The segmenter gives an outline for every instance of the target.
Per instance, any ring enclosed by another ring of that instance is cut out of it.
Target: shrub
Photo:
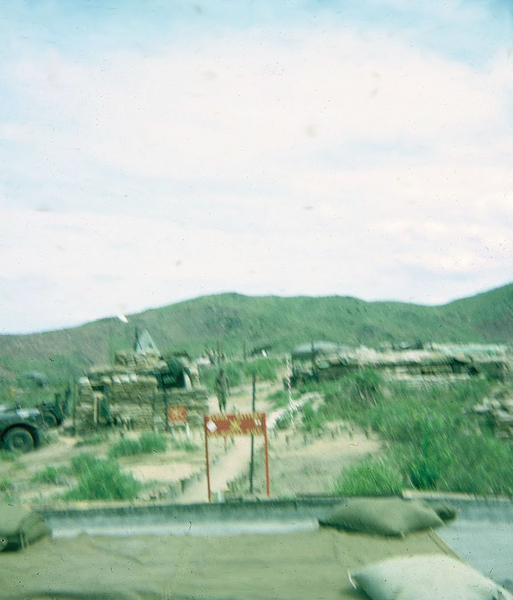
[[[115,458],[123,456],[132,456],[136,455],[143,454],[143,451],[139,440],[137,440],[126,438],[122,438],[111,446],[108,452],[108,457]]]
[[[410,486],[418,489],[486,494],[513,495],[513,445],[494,438],[484,423],[467,411],[488,393],[491,385],[485,379],[417,389],[398,383],[388,383],[388,393],[381,396],[376,406],[354,403],[346,392],[347,380],[328,384],[324,411],[327,417],[339,415],[361,426],[371,426],[383,438],[395,442],[381,462],[367,461],[344,474],[344,485],[337,481],[337,490],[341,493],[390,493],[399,480],[392,478],[400,474],[401,486]],[[383,471],[378,476],[376,465]]]
[[[6,492],[11,490],[15,487],[11,479],[7,477],[4,477],[0,479],[0,492]]]
[[[6,461],[13,462],[17,460],[23,454],[20,452],[15,450],[11,451],[3,449],[0,449],[0,461]]]
[[[403,477],[400,471],[392,465],[387,465],[383,461],[373,458],[368,458],[344,471],[335,484],[335,492],[344,495],[368,495],[391,494],[399,494],[405,486]]]
[[[71,471],[68,467],[64,467],[47,466],[46,468],[34,474],[31,480],[36,483],[43,483],[59,485],[65,482],[66,476],[71,475]]]
[[[242,364],[242,370],[244,374],[248,378],[255,374],[258,380],[269,381],[276,381],[276,368],[279,363],[273,360],[262,358],[250,362]]]
[[[461,435],[451,441],[450,446],[453,458],[442,479],[439,488],[445,490],[460,492],[480,494],[513,495],[513,471],[510,466],[513,462],[513,447],[510,443],[499,440],[489,434],[480,436],[470,435]]]
[[[382,379],[380,375],[376,370],[370,369],[365,369],[349,377],[349,386],[351,397],[353,401],[358,401],[373,405],[376,405],[381,398],[382,394]]]
[[[313,406],[311,402],[309,402],[302,406],[301,413],[301,424],[303,430],[309,432],[321,429],[324,420],[317,410]]]
[[[211,393],[214,388],[214,383],[220,368],[223,368],[227,376],[231,389],[240,385],[243,377],[243,372],[241,366],[242,363],[234,362],[224,363],[219,367],[215,367],[211,366],[207,367],[202,367],[200,370],[200,379],[203,385],[208,388]]]
[[[62,497],[66,500],[133,500],[142,488],[142,484],[134,478],[132,474],[123,472],[116,461],[99,459],[87,454],[83,454],[72,460],[72,467],[77,476],[77,486],[71,489]]]
[[[200,370],[200,379],[203,385],[207,387],[212,392],[214,388],[214,383],[220,368],[224,370],[228,378],[231,389],[237,387],[243,383],[247,383],[254,373],[260,381],[276,381],[276,369],[281,363],[275,360],[262,358],[247,363],[239,361],[227,362],[217,367],[212,366],[202,367]]]
[[[166,438],[161,435],[152,433],[144,433],[136,440],[127,438],[123,438],[111,446],[108,453],[109,457],[114,458],[122,456],[131,456],[156,452],[158,453],[166,451],[167,443]]]
[[[88,453],[81,453],[71,459],[71,469],[74,474],[78,477],[83,473],[93,469],[100,459],[96,458],[92,454]]]
[[[174,450],[175,449],[181,451],[189,452],[193,452],[197,451],[201,449],[198,445],[191,441],[187,440],[183,441],[174,441],[172,442]]]
[[[281,408],[287,406],[289,402],[289,396],[287,390],[278,390],[267,395],[267,400],[273,402],[274,408]]]
[[[96,433],[77,441],[74,447],[91,446],[98,445],[108,441],[108,435],[102,432],[100,433]]]
[[[288,411],[283,414],[276,420],[275,427],[277,430],[281,431],[289,429],[291,427],[292,423],[291,415],[289,411]]]
[[[161,453],[166,451],[167,445],[167,441],[165,437],[161,435],[152,433],[142,433],[139,439],[139,443],[141,448],[142,453]]]

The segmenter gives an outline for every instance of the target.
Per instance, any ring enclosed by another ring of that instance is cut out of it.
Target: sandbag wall
[[[482,415],[486,415],[491,425],[495,435],[499,438],[513,440],[513,390],[506,387],[495,389],[489,398],[484,398],[481,404],[476,405],[473,409],[475,413]]]
[[[206,389],[202,387],[194,388],[189,390],[172,388],[167,390],[159,389],[156,376],[140,375],[130,373],[83,377],[79,382],[78,401],[75,410],[75,421],[77,432],[90,430],[100,426],[112,425],[140,430],[165,430],[167,423],[165,408],[175,406],[187,406],[188,424],[193,427],[198,426],[203,422],[203,415],[208,413],[208,398]]]

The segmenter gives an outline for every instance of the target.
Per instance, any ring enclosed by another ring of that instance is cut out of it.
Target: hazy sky
[[[0,11],[0,332],[24,332],[61,327],[222,291],[256,294],[353,295],[367,300],[392,299],[435,305],[513,281],[513,3],[509,0],[196,0],[192,2],[137,0],[1,0]]]

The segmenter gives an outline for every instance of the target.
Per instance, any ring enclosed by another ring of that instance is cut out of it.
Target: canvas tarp
[[[353,600],[366,598],[364,594],[352,589],[347,572],[396,555],[427,554],[455,555],[433,531],[409,534],[406,538],[389,538],[337,531],[332,529],[323,529],[315,531],[278,534],[198,537],[180,536],[93,537],[83,534],[75,538],[47,539],[21,553],[0,554],[0,600],[40,600],[49,598],[63,600],[172,600]]]

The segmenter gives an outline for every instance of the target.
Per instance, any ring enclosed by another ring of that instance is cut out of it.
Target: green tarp
[[[348,571],[397,555],[436,554],[455,556],[433,531],[414,533],[404,538],[387,538],[327,529],[314,531],[283,534],[194,537],[178,536],[90,537],[84,534],[74,538],[46,539],[20,553],[0,553],[0,600],[161,600],[352,600],[365,598],[364,594],[353,589],[348,578]]]

